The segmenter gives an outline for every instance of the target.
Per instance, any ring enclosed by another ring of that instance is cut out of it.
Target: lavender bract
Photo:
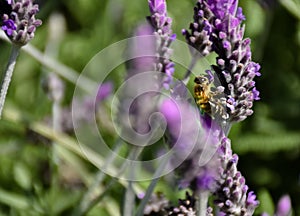
[[[3,14],[2,19],[3,23],[2,28],[11,41],[18,46],[22,46],[28,43],[34,36],[37,27],[43,24],[41,20],[35,18],[35,15],[38,13],[39,9],[38,5],[33,3],[33,0],[17,0],[15,1],[11,0],[6,1],[11,7],[11,12],[8,14]]]

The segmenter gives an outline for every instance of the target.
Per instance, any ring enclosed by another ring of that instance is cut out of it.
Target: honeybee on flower
[[[207,75],[203,75],[197,76],[194,80],[195,85],[194,88],[195,99],[196,103],[200,108],[202,112],[202,113],[206,113],[208,114],[213,118],[220,117],[225,120],[229,118],[229,116],[226,110],[226,98],[221,96],[224,90],[224,88],[220,86],[221,87],[216,88],[212,86],[213,81],[213,77],[209,74]]]

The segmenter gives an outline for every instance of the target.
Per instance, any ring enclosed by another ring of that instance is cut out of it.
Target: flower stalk
[[[15,66],[20,49],[20,46],[16,45],[13,44],[12,47],[11,53],[9,59],[6,69],[6,70],[4,73],[4,77],[1,85],[0,102],[0,119],[2,115],[2,112],[6,98],[6,97],[11,80]]]
[[[4,105],[7,93],[14,69],[19,51],[21,47],[27,44],[30,40],[34,38],[36,28],[42,24],[41,20],[35,18],[36,13],[40,10],[37,4],[33,4],[33,0],[21,0],[17,1],[7,0],[7,3],[11,10],[7,13],[1,14],[3,23],[1,27],[5,33],[12,43],[12,49],[11,53],[5,73],[3,81],[1,86],[0,105],[0,119]]]
[[[198,199],[196,203],[197,207],[197,216],[206,216],[207,209],[207,205],[209,196],[209,191],[200,191],[202,190],[198,191]]]

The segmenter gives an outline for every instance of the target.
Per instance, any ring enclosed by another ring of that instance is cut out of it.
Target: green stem
[[[96,205],[98,203],[93,200],[91,200],[91,198],[92,194],[96,191],[97,187],[101,184],[104,179],[105,175],[106,174],[100,170],[106,170],[110,164],[114,161],[115,158],[117,153],[119,152],[122,145],[121,139],[118,139],[116,143],[113,148],[112,152],[108,158],[106,159],[102,169],[99,170],[96,176],[95,180],[91,186],[88,190],[83,196],[79,205],[75,210],[73,213],[75,215],[82,215],[87,212],[94,207],[95,203]],[[95,200],[99,201],[105,192],[105,190],[103,193],[98,196]],[[108,190],[111,187],[107,187]]]
[[[119,170],[116,177],[110,181],[109,185],[108,185],[102,193],[98,194],[98,195],[95,199],[88,202],[87,201],[86,207],[82,208],[78,208],[80,209],[78,211],[74,211],[73,215],[76,216],[80,216],[84,215],[93,208],[96,204],[100,202],[104,196],[113,185],[117,182],[117,178],[118,178],[123,174],[126,169],[128,165],[128,161],[127,163],[124,163]],[[140,154],[141,153],[143,148],[139,147],[137,147],[131,151],[128,157],[130,159],[136,159]],[[108,166],[112,164],[111,163],[114,159],[114,157],[109,157],[111,159],[104,163]],[[127,187],[129,187],[128,184]]]
[[[209,193],[208,191],[200,191],[198,192],[197,209],[197,216],[206,216],[207,208],[208,199]]]
[[[97,83],[82,75],[80,77],[80,82],[77,83],[80,74],[76,71],[71,68],[66,66],[53,58],[49,57],[48,55],[43,53],[36,48],[32,45],[28,44],[21,49],[30,55],[39,62],[48,68],[53,72],[59,75],[72,83],[76,84],[78,86],[82,89],[90,93],[90,92],[94,93],[93,92],[97,85],[98,87]],[[0,38],[5,41],[10,42],[5,35],[0,32]]]
[[[55,95],[55,93],[49,93],[53,95],[54,95],[53,99],[52,110],[52,123],[53,133],[55,134],[60,133],[62,132],[61,117],[62,113],[61,100],[63,98],[56,98]],[[52,188],[54,188],[58,185],[59,179],[58,175],[59,169],[60,159],[58,153],[58,144],[54,141],[52,141],[51,156],[51,174],[52,180],[51,178]],[[58,76],[57,79],[59,80]],[[55,91],[55,90],[56,89],[52,90]]]
[[[135,194],[133,188],[133,181],[128,180],[128,185],[126,189],[125,196],[124,200],[125,200],[124,204],[124,208],[123,215],[126,216],[132,216],[133,214],[134,207],[135,203]],[[130,170],[131,174],[129,175],[134,175],[134,170]]]
[[[4,105],[7,93],[12,76],[15,66],[17,58],[19,54],[20,48],[20,46],[15,46],[17,45],[12,44],[12,49],[7,66],[4,77],[1,87],[0,100],[0,118],[1,118]]]
[[[81,216],[85,215],[96,205],[104,198],[106,194],[114,185],[117,181],[117,179],[115,178],[111,180],[103,192],[100,194],[94,199],[89,202],[88,206],[86,206],[86,208],[78,210],[80,211],[76,211],[72,214],[75,216]]]
[[[153,179],[148,187],[144,197],[140,205],[137,210],[137,216],[143,216],[144,214],[144,209],[150,198],[158,181],[160,178],[158,177]],[[163,161],[161,162],[154,175],[154,177],[158,176],[162,176],[161,175],[169,160],[169,157],[165,157]]]
[[[132,216],[135,204],[135,194],[133,188],[133,181],[131,180],[128,180],[128,185],[126,189],[124,200],[125,200],[124,204],[124,208],[123,215],[126,216]],[[127,163],[124,163],[127,165],[123,168],[129,167],[127,166],[132,167],[130,165],[132,162],[132,160],[136,160],[142,152],[143,148],[138,146],[133,148],[128,158],[129,159]],[[135,173],[134,169],[132,169],[130,168],[129,173],[129,175],[130,179],[135,179],[134,177]]]

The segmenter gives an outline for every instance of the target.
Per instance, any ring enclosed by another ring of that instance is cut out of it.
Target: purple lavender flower
[[[50,73],[46,80],[47,81],[43,83],[43,87],[45,91],[50,99],[57,102],[61,102],[63,98],[65,90],[65,85],[61,79],[55,74],[54,73]]]
[[[212,21],[213,16],[212,12],[208,9],[207,3],[203,0],[199,0],[196,5],[194,9],[194,19],[193,23],[191,23],[189,28],[190,32],[186,29],[182,30],[182,33],[185,37],[189,45],[196,49],[199,53],[197,54],[192,52],[194,56],[195,55],[199,55],[199,57],[208,55],[211,51],[211,47],[212,43],[210,40],[210,36],[212,32],[213,27],[211,23]]]
[[[154,35],[154,31],[153,27],[149,24],[145,24],[141,24],[136,28],[133,40],[130,41],[128,53],[127,54],[129,55],[128,59],[132,59],[128,62],[128,68],[127,66],[128,72],[127,70],[128,74],[127,78],[128,78],[140,73],[154,70],[155,63],[156,49],[156,40]],[[142,49],[140,48],[143,47]]]
[[[209,0],[208,5],[215,16],[214,23],[213,22],[215,28],[212,35],[213,49],[218,55],[217,60],[217,65],[213,67],[222,85],[225,89],[224,92],[227,98],[228,108],[230,105],[229,113],[231,122],[236,122],[244,120],[245,118],[253,113],[252,106],[254,100],[259,100],[259,93],[256,89],[254,80],[255,76],[260,76],[260,66],[251,60],[250,38],[243,39],[244,31],[244,26],[241,26],[241,23],[245,18],[242,13],[242,9],[237,7],[238,1],[236,0],[221,0],[223,1]]]
[[[140,145],[147,144],[152,135],[151,133],[155,126],[151,125],[154,121],[151,122],[150,116],[157,111],[157,101],[161,87],[169,88],[174,70],[174,65],[170,60],[171,49],[169,47],[171,42],[175,39],[171,29],[171,20],[166,13],[166,1],[148,0],[151,16],[147,17],[150,24],[139,26],[136,32],[136,36],[129,45],[129,49],[130,61],[128,62],[126,82],[120,98],[120,105],[119,110],[120,112],[119,121],[122,125],[122,135],[129,143]],[[143,73],[149,71],[163,72],[159,74],[151,73]]]
[[[241,25],[245,17],[242,12],[242,9],[237,7],[239,0],[198,0],[197,6],[195,7],[194,22],[190,25],[191,33],[186,30],[183,31],[188,43],[199,51],[203,55],[213,51],[218,55],[216,62],[212,67],[216,74],[217,78],[214,83],[217,88],[220,85],[224,87],[224,99],[227,103],[227,110],[230,122],[238,122],[243,120],[253,113],[252,107],[254,100],[259,100],[259,92],[255,87],[255,83],[253,80],[256,76],[260,76],[260,65],[251,60],[250,38],[243,39],[245,27]]]
[[[166,4],[164,0],[150,0],[148,1],[151,14],[159,13],[160,14],[165,14],[166,16]]]
[[[215,190],[215,180],[218,174],[217,169],[220,165],[217,159],[214,155],[218,145],[220,136],[222,132],[218,124],[212,121],[200,116],[198,112],[195,108],[185,101],[173,99],[165,99],[161,106],[160,111],[165,117],[167,122],[168,140],[170,146],[174,151],[174,157],[171,161],[171,166],[176,167],[176,172],[180,175],[179,186],[181,188],[189,187],[196,191],[201,190]]]
[[[189,216],[196,216],[196,206],[195,208],[196,201],[195,197],[191,196],[187,191],[185,199],[179,199],[179,205],[175,207],[172,207],[168,210],[167,215],[170,216],[186,215]]]
[[[2,28],[13,43],[17,45],[22,46],[28,43],[34,36],[36,28],[42,24],[41,20],[35,18],[35,15],[38,13],[39,9],[37,4],[33,4],[33,0],[18,0],[14,1],[10,0],[7,0],[7,2],[11,7],[11,11],[7,14],[3,14],[2,18],[3,22]]]
[[[291,200],[289,196],[287,195],[283,196],[282,196],[278,202],[277,207],[276,214],[274,215],[279,216],[289,216],[291,211]]]
[[[223,138],[220,146],[218,152],[219,156],[221,165],[219,172],[220,176],[217,180],[218,185],[217,189],[214,193],[216,198],[215,203],[225,215],[246,215],[248,216],[253,215],[255,208],[259,205],[259,201],[256,200],[256,196],[252,191],[248,193],[248,187],[245,183],[245,179],[237,169],[238,156],[232,153],[230,141],[228,138]]]
[[[12,32],[17,29],[16,25],[12,19],[6,19],[8,20],[4,20],[2,27],[2,31],[3,29],[9,37],[10,36],[14,33]]]
[[[118,121],[122,129],[122,137],[126,139],[130,143],[138,145],[142,145],[148,143],[149,141],[147,137],[151,136],[151,124],[149,121],[151,115],[156,111],[157,103],[154,102],[159,94],[159,88],[162,84],[162,80],[158,78],[160,74],[153,73],[156,61],[156,38],[153,33],[154,31],[153,27],[148,24],[144,24],[139,26],[138,26],[135,32],[135,37],[130,41],[127,54],[129,55],[129,60],[127,66],[127,74],[125,82],[123,83],[121,93],[119,97],[120,101]]]
[[[169,204],[169,202],[162,193],[155,193],[154,195],[153,193],[147,204],[144,210],[144,216],[157,215],[166,215],[166,209]]]
[[[172,216],[176,216],[180,215],[185,216],[196,216],[196,206],[195,208],[196,201],[195,197],[186,192],[185,197],[184,199],[180,199],[178,200],[178,204],[176,206],[170,205],[170,201],[167,200],[162,193],[157,193],[152,195],[144,211],[144,216],[154,216],[152,215],[161,216],[166,216],[164,215]],[[208,213],[207,216],[211,216]],[[209,209],[208,211],[212,210],[213,209]]]
[[[154,33],[157,39],[156,52],[158,56],[156,60],[155,71],[161,72],[166,74],[166,75],[163,81],[163,86],[168,89],[173,77],[174,69],[174,63],[171,62],[170,57],[172,53],[172,49],[170,48],[171,42],[176,39],[176,35],[172,33],[171,25],[173,20],[167,16],[167,6],[165,0],[148,0],[149,8],[150,8],[151,16],[147,17],[148,20],[154,29]]]
[[[106,82],[102,84],[101,84],[98,90],[96,100],[98,102],[100,102],[104,100],[112,93],[113,87],[113,83],[111,82]]]

